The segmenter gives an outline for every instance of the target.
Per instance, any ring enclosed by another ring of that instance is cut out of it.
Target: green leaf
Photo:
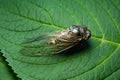
[[[0,80],[21,80],[19,79],[18,79],[11,69],[12,68],[8,66],[6,61],[5,60],[5,59],[2,55],[2,53],[0,53]]]
[[[119,73],[120,75],[120,4],[119,6],[120,2],[119,0],[0,0],[0,47],[1,51],[6,58],[9,63],[9,64],[17,75],[24,80],[104,80],[102,79],[109,80],[119,80],[120,78]],[[92,35],[90,39],[88,40],[88,44],[84,50],[80,50],[76,51],[69,53],[65,54],[60,54],[51,56],[31,57],[25,56],[20,53],[20,50],[24,47],[22,47],[21,43],[27,39],[37,37],[41,34],[46,33],[53,31],[64,29],[72,25],[83,25],[83,24],[87,26],[91,31]]]

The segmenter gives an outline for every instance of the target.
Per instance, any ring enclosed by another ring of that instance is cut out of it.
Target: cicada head
[[[80,37],[80,40],[88,40],[90,38],[91,34],[90,30],[85,26],[78,26],[74,25],[70,27],[69,26],[69,30],[77,37],[78,37],[78,40]]]

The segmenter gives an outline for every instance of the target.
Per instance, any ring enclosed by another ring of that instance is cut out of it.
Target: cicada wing
[[[56,49],[53,51],[55,52],[57,53],[55,54],[60,53],[72,47],[73,47],[73,43],[61,43],[63,44],[58,44],[56,45]]]
[[[30,44],[29,48],[27,44],[27,46],[23,46],[25,47],[20,51],[23,55],[28,56],[35,56],[33,57],[37,56],[41,56],[50,55],[57,54],[66,50],[72,47],[72,44],[68,43],[70,44],[68,44],[62,43],[64,44],[50,45],[51,44],[43,45],[39,46],[41,45],[36,46],[38,45],[33,45],[31,46]]]
[[[25,41],[22,43],[23,47],[20,51],[20,53],[26,56],[37,56],[50,55],[59,53],[68,49],[72,47],[73,46],[72,43],[66,43],[66,42],[55,44],[48,44],[48,42],[49,42],[51,38],[56,37],[54,36],[39,36],[39,37],[32,39],[28,39],[30,40]]]
[[[46,40],[47,38],[47,40],[53,37],[55,37],[55,35],[51,35],[45,34],[43,35],[41,35],[37,37],[29,38],[21,43],[21,44],[25,45],[23,44],[29,44],[43,40]]]
[[[55,47],[56,46],[49,45],[48,42],[49,42],[51,38],[56,37],[53,35],[54,36],[50,36],[46,34],[47,35],[40,35],[39,37],[28,39],[22,42],[21,44],[23,48],[20,50],[20,53],[27,56],[37,56],[48,55],[50,52],[51,54],[51,52]],[[53,51],[52,54],[54,54]]]
[[[27,47],[23,48],[20,52],[24,55],[29,56],[40,56],[45,55],[54,54],[52,51],[52,47],[50,50],[50,46],[43,46],[39,47],[41,46],[37,47],[36,46],[34,47]]]

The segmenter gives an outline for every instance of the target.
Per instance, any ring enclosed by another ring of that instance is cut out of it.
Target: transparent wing
[[[21,54],[28,56],[40,56],[47,55],[56,54],[61,52],[73,46],[72,43],[62,42],[64,43],[53,44],[55,45],[51,44],[48,44],[48,43],[52,38],[57,37],[55,35],[51,36],[47,35],[42,35],[40,36],[35,38],[29,39],[23,42],[22,45],[23,47],[20,51]]]

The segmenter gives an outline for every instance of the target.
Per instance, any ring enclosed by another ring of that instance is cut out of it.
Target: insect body
[[[91,34],[90,30],[89,29],[88,30],[86,26],[79,26],[73,25],[66,29],[61,31],[59,31],[51,35],[44,36],[42,35],[36,38],[31,39],[23,43],[25,44],[24,48],[21,51],[22,54],[29,56],[38,56],[45,55],[56,54],[66,50],[76,45],[77,44],[87,40],[90,38]],[[36,42],[41,42],[37,45],[31,43],[38,43]]]

